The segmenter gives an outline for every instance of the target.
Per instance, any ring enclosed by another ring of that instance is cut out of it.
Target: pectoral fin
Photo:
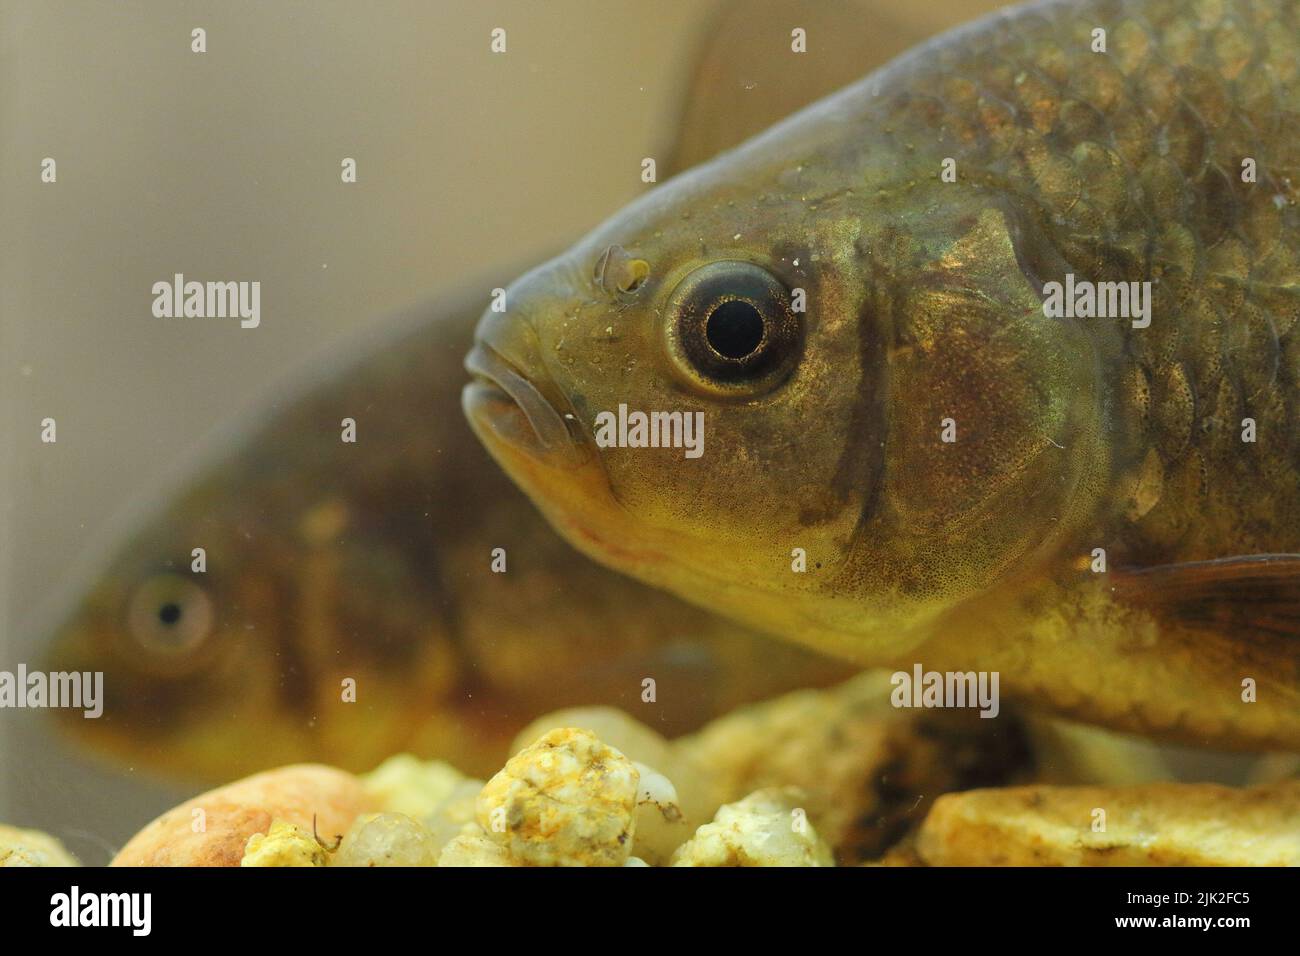
[[[1116,596],[1123,601],[1151,608],[1192,628],[1211,630],[1230,635],[1260,633],[1300,639],[1300,554],[1267,554],[1244,556],[1118,572],[1114,577]]]

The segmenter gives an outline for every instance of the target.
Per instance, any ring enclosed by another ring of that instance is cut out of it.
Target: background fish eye
[[[802,336],[801,323],[792,308],[789,291],[774,275],[754,263],[723,260],[706,264],[689,273],[672,292],[666,311],[666,347],[679,377],[689,386],[719,395],[749,398],[774,388],[786,378],[798,357]]]
[[[130,599],[127,610],[127,630],[135,647],[149,656],[161,659],[170,667],[188,657],[203,644],[213,629],[213,605],[203,587],[177,574],[160,574],[149,578],[137,587]]]

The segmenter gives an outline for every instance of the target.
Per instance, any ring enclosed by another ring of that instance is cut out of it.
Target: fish
[[[857,672],[853,666],[782,644],[605,569],[563,543],[484,451],[460,413],[461,358],[471,345],[483,294],[495,279],[394,318],[366,324],[359,341],[346,341],[247,402],[249,412],[197,441],[195,453],[122,515],[39,616],[50,671],[102,671],[108,700],[100,720],[54,716],[87,753],[171,779],[217,783],[286,763],[317,760],[360,772],[403,750],[448,761],[467,773],[489,776],[504,762],[514,735],[541,713],[575,705],[619,705],[671,738],[737,706],[799,687],[827,686]],[[661,168],[671,171],[699,163],[853,78],[857,56],[883,63],[970,7],[905,17],[879,4],[842,0],[746,0],[720,6],[698,47],[680,116]],[[809,32],[812,52],[794,65],[773,51],[769,26],[792,16]],[[340,441],[343,418],[356,421],[356,444]],[[505,549],[506,574],[491,571],[494,548]],[[195,547],[205,550],[206,571],[192,571]],[[343,702],[343,681],[355,681],[355,703]],[[654,680],[655,703],[644,701],[646,678]]]
[[[485,311],[465,363],[464,412],[487,449],[565,538],[596,561],[751,627],[865,667],[1000,676],[1001,693],[1042,712],[1163,741],[1229,750],[1300,750],[1300,135],[1300,5],[1292,0],[1050,0],[1016,7],[943,35],[639,197],[559,256],[525,273],[505,289],[504,311]],[[702,415],[699,457],[684,453],[685,422]]]
[[[145,515],[130,515],[124,535],[110,534],[109,556],[92,558],[90,578],[50,640],[47,669],[103,673],[103,715],[95,720],[56,710],[60,724],[93,752],[189,780],[225,780],[278,765],[309,760],[360,771],[404,750],[445,760],[468,773],[491,774],[508,755],[509,740],[532,718],[559,707],[598,704],[623,707],[667,735],[679,734],[736,705],[800,685],[823,686],[852,672],[841,664],[774,644],[765,651],[745,629],[597,565],[562,542],[481,449],[459,412],[460,368],[483,301],[477,294],[437,312],[423,307],[367,334],[368,346],[347,343],[330,362],[272,388],[274,395],[251,402],[252,413],[201,442],[198,460],[183,463],[170,491],[150,492]],[[341,441],[344,418],[355,421],[355,443]],[[203,548],[205,570],[195,571],[194,548]]]

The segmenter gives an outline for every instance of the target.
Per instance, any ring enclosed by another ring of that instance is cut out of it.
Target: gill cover
[[[857,537],[857,552],[846,573],[861,575],[869,593],[899,597],[925,617],[926,605],[936,614],[991,587],[1008,574],[1026,573],[1084,518],[1103,485],[1108,463],[1093,342],[1076,324],[1043,316],[1040,292],[1026,271],[1016,243],[1032,241],[1035,234],[1000,208],[984,207],[954,216],[950,242],[917,225],[913,240],[927,246],[928,265],[878,277],[894,291],[884,300],[893,311],[886,324],[894,330],[888,369],[888,436],[885,443],[885,484],[879,505]]]

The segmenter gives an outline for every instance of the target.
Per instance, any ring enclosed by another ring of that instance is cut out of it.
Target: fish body
[[[753,633],[592,563],[564,543],[490,461],[459,414],[460,364],[482,302],[422,312],[356,344],[254,406],[254,418],[209,439],[200,462],[186,465],[170,490],[156,493],[108,558],[94,561],[90,584],[55,630],[48,669],[105,672],[103,717],[65,721],[87,744],[176,777],[219,779],[306,759],[363,771],[401,750],[446,759],[468,773],[491,773],[505,758],[511,736],[539,713],[571,705],[617,704],[669,735],[683,732],[734,706],[805,683],[818,686],[850,673],[844,666],[776,644],[756,654]],[[193,549],[203,548],[205,568],[196,572]],[[346,420],[353,421],[355,441],[345,441]]]
[[[508,313],[485,313],[467,363],[466,413],[491,452],[571,542],[599,560],[738,620],[862,664],[1000,673],[1003,690],[1062,714],[1159,737],[1221,747],[1300,749],[1300,97],[1300,5],[1290,0],[1034,3],[945,36],[645,196],[507,290]],[[653,415],[704,413],[704,454],[692,460],[671,440],[597,441],[597,421],[623,406]],[[630,263],[610,282],[609,263]]]

